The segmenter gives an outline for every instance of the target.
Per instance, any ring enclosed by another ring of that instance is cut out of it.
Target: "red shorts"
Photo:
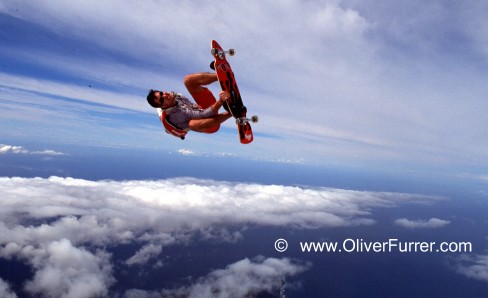
[[[215,97],[209,89],[205,87],[202,88],[204,89],[198,92],[191,93],[191,95],[197,104],[200,108],[205,109],[213,105],[216,101]],[[220,125],[219,125],[212,127],[205,130],[205,133],[214,133],[218,131],[220,127]]]
[[[199,106],[200,108],[205,109],[211,106],[215,103],[216,103],[216,100],[214,96],[211,91],[207,88],[203,87],[203,90],[191,94],[193,98]]]

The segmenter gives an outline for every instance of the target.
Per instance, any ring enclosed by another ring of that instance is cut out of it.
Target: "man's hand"
[[[216,103],[211,106],[212,110],[217,114],[218,114],[218,110],[222,107],[223,104],[231,98],[230,93],[226,91],[222,91],[219,95],[219,99]]]
[[[229,92],[225,91],[221,91],[219,95],[219,101],[222,105],[225,101],[228,101],[231,97]]]

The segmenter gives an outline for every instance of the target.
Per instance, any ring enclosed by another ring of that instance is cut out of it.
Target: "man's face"
[[[169,92],[158,91],[154,93],[154,102],[160,107],[164,109],[173,106],[175,103],[175,98],[173,93]]]

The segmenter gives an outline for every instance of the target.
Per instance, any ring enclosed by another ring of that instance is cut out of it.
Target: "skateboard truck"
[[[256,123],[259,121],[259,117],[256,115],[255,115],[250,118],[243,117],[237,118],[236,119],[236,124],[239,125],[243,125],[249,122]]]
[[[216,48],[212,48],[211,50],[211,54],[213,55],[217,55],[219,58],[220,59],[224,59],[222,58],[226,55],[224,54],[229,54],[229,56],[233,56],[235,53],[235,49],[224,50],[220,50]]]

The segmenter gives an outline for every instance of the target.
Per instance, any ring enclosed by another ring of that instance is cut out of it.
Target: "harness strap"
[[[173,124],[171,123],[167,117],[168,115],[167,108],[166,110],[158,109],[158,113],[161,121],[165,130],[167,133],[179,138],[183,140],[185,139],[185,136],[189,130],[190,129],[182,129],[178,128]]]

